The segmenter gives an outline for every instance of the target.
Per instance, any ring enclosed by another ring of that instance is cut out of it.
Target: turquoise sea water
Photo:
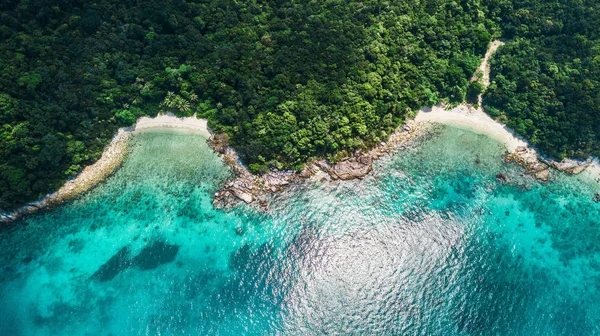
[[[485,335],[600,335],[600,205],[592,201],[598,182],[559,175],[556,182],[544,185],[523,176],[521,168],[501,163],[502,147],[486,137],[452,128],[441,128],[435,136],[376,164],[374,173],[362,181],[301,183],[270,199],[270,213],[264,214],[245,206],[228,213],[212,208],[210,195],[231,173],[208,148],[202,136],[175,131],[148,131],[135,135],[131,155],[120,170],[94,190],[61,207],[25,219],[0,232],[0,335],[246,335],[262,334],[305,335],[332,334]],[[506,185],[495,179],[498,171],[509,177]]]

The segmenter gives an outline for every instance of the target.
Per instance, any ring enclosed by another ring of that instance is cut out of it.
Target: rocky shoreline
[[[214,150],[234,172],[235,177],[224,185],[215,193],[213,203],[215,207],[224,209],[233,207],[241,202],[257,205],[262,209],[267,209],[267,195],[284,189],[297,180],[312,178],[336,180],[362,179],[372,171],[373,163],[381,157],[402,147],[410,141],[428,133],[429,122],[440,123],[484,133],[504,144],[509,152],[505,157],[505,163],[515,162],[524,168],[526,172],[542,182],[547,182],[552,179],[551,168],[572,175],[581,173],[593,164],[592,159],[581,161],[567,159],[559,162],[544,159],[525,142],[517,138],[501,124],[490,118],[482,109],[482,96],[478,95],[479,107],[475,108],[465,104],[458,106],[447,112],[440,106],[421,110],[414,120],[409,120],[392,134],[387,142],[383,142],[368,152],[356,151],[353,155],[333,164],[323,160],[315,160],[306,164],[305,168],[299,172],[273,170],[260,176],[250,173],[240,160],[237,154],[228,144],[228,137],[224,134],[211,135],[206,125],[206,120],[194,117],[184,118],[177,118],[173,115],[160,115],[154,118],[140,118],[135,125],[127,129],[120,129],[98,161],[87,167],[74,179],[68,182],[57,191],[36,202],[28,204],[10,213],[0,213],[0,223],[9,223],[24,215],[33,213],[43,208],[52,207],[91,189],[111,174],[121,165],[127,154],[127,141],[132,131],[138,129],[162,127],[188,128],[210,137],[208,143]],[[470,80],[480,80],[484,86],[488,86],[490,71],[488,60],[502,43],[499,39],[491,42],[479,68],[483,75],[482,79],[475,76]],[[600,194],[596,194],[593,199],[600,202]],[[499,180],[506,179],[499,173]]]
[[[214,195],[213,205],[220,209],[230,209],[242,203],[251,204],[263,210],[268,210],[268,195],[285,189],[296,181],[310,179],[323,180],[346,180],[361,179],[371,173],[373,165],[377,160],[407,146],[412,142],[430,133],[432,123],[424,123],[410,120],[392,134],[387,142],[383,142],[368,152],[356,151],[353,155],[333,164],[322,159],[309,162],[301,171],[280,171],[274,170],[262,175],[254,175],[243,165],[235,151],[228,144],[227,134],[217,134],[210,137],[208,141],[210,146],[224,161],[233,170],[234,178],[223,185]],[[566,159],[560,162],[546,160],[539,156],[536,150],[526,145],[517,147],[513,152],[508,152],[504,159],[507,164],[513,162],[523,167],[526,173],[544,183],[552,180],[552,170],[560,171],[570,175],[580,174],[593,164],[592,159],[581,161]],[[501,181],[507,178],[500,173],[498,177]],[[596,195],[595,200],[600,202],[600,195]]]
[[[545,159],[539,156],[535,150],[526,146],[520,146],[512,153],[506,154],[505,159],[506,163],[514,162],[521,166],[525,169],[526,173],[531,175],[541,182],[547,182],[552,179],[551,168],[555,170],[563,172],[570,175],[578,175],[584,171],[593,164],[593,160],[591,158],[585,161],[580,161],[569,159],[565,159],[559,162]]]
[[[309,179],[324,180],[346,180],[361,179],[371,173],[374,162],[382,157],[405,147],[419,138],[430,133],[431,127],[436,121],[422,122],[415,120],[408,120],[405,124],[397,129],[386,142],[382,142],[368,152],[356,151],[353,155],[333,164],[322,159],[309,162],[301,171],[283,171],[273,170],[260,176],[253,174],[243,165],[234,149],[229,146],[227,134],[212,134],[207,141],[211,147],[233,171],[235,177],[223,185],[214,195],[213,205],[217,208],[230,209],[241,203],[251,204],[265,211],[268,207],[268,195],[285,189],[296,181]],[[136,129],[135,124],[133,127],[120,129],[97,162],[85,168],[75,179],[68,181],[56,192],[48,195],[39,201],[28,204],[12,212],[0,214],[0,223],[10,223],[23,216],[58,205],[91,189],[115,171],[122,163],[128,154],[128,141],[131,135]],[[580,174],[593,164],[592,158],[582,162],[568,159],[558,162],[541,158],[536,151],[526,144],[505,155],[505,163],[517,163],[524,168],[526,173],[543,182],[552,180],[551,170],[556,170],[572,175]],[[596,194],[594,200],[600,201],[600,195]],[[145,128],[159,127],[152,125]],[[207,128],[204,133],[209,134]]]
[[[235,176],[232,180],[226,183],[215,193],[213,204],[216,208],[225,209],[233,208],[242,202],[255,205],[264,210],[268,209],[267,198],[270,193],[282,191],[296,181],[314,178],[321,180],[346,180],[361,179],[368,175],[372,170],[373,163],[381,157],[394,152],[402,148],[412,141],[428,133],[429,127],[410,120],[391,135],[387,142],[383,142],[368,152],[356,151],[353,155],[333,164],[323,160],[314,160],[310,162],[300,171],[281,171],[273,170],[260,176],[252,174],[241,162],[236,152],[229,146],[227,134],[214,134],[208,141],[211,147],[232,169]]]

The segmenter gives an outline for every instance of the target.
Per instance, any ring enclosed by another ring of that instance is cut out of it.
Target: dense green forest
[[[98,157],[118,127],[130,125],[140,116],[164,112],[208,118],[211,129],[229,134],[233,146],[253,171],[258,172],[271,168],[298,168],[311,157],[325,157],[333,161],[353,151],[380,143],[416,109],[443,101],[459,103],[479,89],[468,82],[493,35],[513,38],[494,63],[494,83],[486,95],[491,114],[508,118],[509,124],[549,152],[559,155],[596,150],[598,133],[593,119],[598,117],[598,56],[598,47],[593,48],[598,24],[598,5],[579,1],[508,1],[486,0],[326,1],[136,0],[38,0],[4,0],[0,5],[0,209],[8,209],[51,192]],[[563,132],[563,148],[554,153],[551,133]],[[543,124],[549,114],[554,124]],[[547,99],[546,92],[554,92],[553,99]],[[582,107],[597,114],[581,113]]]
[[[409,111],[445,98],[458,102],[464,99],[468,78],[474,70],[491,37],[495,24],[486,18],[486,7],[479,1],[402,1],[395,4],[385,1],[255,1],[203,0],[138,1],[132,0],[78,1],[56,0],[28,1],[8,0],[1,4],[0,89],[0,115],[2,126],[0,145],[0,207],[7,208],[38,197],[56,188],[85,165],[97,158],[118,127],[131,124],[139,115],[170,111],[180,115],[197,115],[208,118],[212,130],[229,133],[232,144],[255,172],[272,166],[280,168],[297,167],[313,156],[342,156],[352,150],[381,142],[404,119]]]
[[[484,96],[486,112],[507,122],[508,126],[525,137],[549,156],[560,159],[566,157],[586,158],[590,155],[600,156],[600,2],[596,0],[562,1],[495,1],[490,11],[498,20],[503,29],[503,36],[510,40],[492,59],[492,83]]]

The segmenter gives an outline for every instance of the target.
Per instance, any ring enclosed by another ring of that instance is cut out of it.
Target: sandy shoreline
[[[556,169],[569,172],[569,169],[560,168],[561,164],[541,157],[534,148],[530,147],[528,143],[502,124],[493,119],[482,110],[482,93],[478,98],[478,108],[466,104],[462,104],[446,111],[442,106],[435,106],[431,108],[423,108],[416,115],[415,122],[420,123],[427,122],[443,124],[484,135],[501,143],[505,146],[509,153],[514,154],[512,157],[530,173],[540,180],[547,181],[549,177],[548,167],[552,165]],[[490,69],[489,60],[496,50],[503,45],[503,41],[493,40],[490,44],[477,71],[483,74],[479,79],[476,74],[470,80],[478,81],[486,87],[490,84]],[[600,178],[600,166],[595,158],[590,165],[570,160],[565,161],[575,165],[581,165],[586,173],[595,179]]]
[[[62,203],[92,189],[94,187],[117,170],[121,165],[127,156],[128,152],[128,141],[133,133],[149,129],[174,128],[196,132],[206,137],[210,137],[210,132],[207,127],[207,121],[204,119],[199,119],[194,116],[183,118],[179,118],[171,114],[161,115],[154,118],[144,117],[140,118],[134,126],[119,129],[116,134],[103,152],[102,157],[92,164],[86,167],[74,178],[68,181],[60,188],[55,192],[47,195],[39,201],[30,203],[9,213],[0,214],[0,223],[9,223],[25,215],[31,214],[41,209],[57,205]]]
[[[484,135],[504,145],[509,153],[518,153],[525,148],[527,152],[522,155],[533,155],[538,158],[534,161],[549,163],[553,160],[545,160],[525,141],[517,136],[509,129],[504,125],[494,120],[480,108],[476,109],[466,104],[463,104],[449,110],[445,110],[442,106],[435,106],[432,108],[425,108],[420,110],[414,120],[418,123],[435,123],[442,124]],[[593,159],[591,164],[581,172],[597,181],[600,176],[600,165],[597,159]],[[540,180],[546,180],[547,175],[538,175],[535,177],[546,176]],[[530,160],[529,165],[535,164],[531,159],[525,159]],[[530,170],[525,165],[526,170]]]
[[[516,137],[512,132],[503,125],[493,119],[480,109],[476,109],[467,105],[460,105],[450,110],[446,110],[439,106],[420,110],[415,118],[415,122],[430,122],[448,125],[456,128],[463,129],[479,134],[485,135],[503,144],[509,152],[514,152],[519,146],[527,146],[527,143],[521,139]]]
[[[168,113],[167,115],[159,115],[153,118],[145,117],[139,118],[134,127],[135,131],[144,130],[154,128],[169,128],[184,129],[196,132],[206,137],[210,137],[211,133],[208,129],[206,119],[199,119],[194,116],[182,118],[179,118]]]
[[[513,132],[500,123],[494,120],[482,110],[482,94],[478,96],[479,107],[475,108],[467,104],[462,104],[446,111],[442,106],[435,106],[431,108],[424,108],[419,111],[415,118],[415,122],[431,122],[443,124],[455,127],[461,129],[465,129],[475,133],[485,135],[503,144],[509,152],[513,152],[519,147],[528,147],[527,143],[521,139],[516,137]],[[489,60],[499,47],[505,44],[499,40],[495,40],[490,43],[481,63],[476,72],[472,77],[470,81],[478,81],[486,87],[490,84],[490,69]],[[482,73],[481,79],[476,76],[478,72]]]

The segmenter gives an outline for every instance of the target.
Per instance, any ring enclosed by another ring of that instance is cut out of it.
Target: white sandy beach
[[[174,128],[185,129],[197,132],[202,135],[208,137],[211,135],[207,127],[207,119],[199,119],[195,116],[180,118],[177,117],[172,114],[166,114],[164,115],[159,115],[153,118],[147,117],[143,117],[138,120],[135,125],[135,131],[153,128]]]
[[[523,147],[530,148],[527,142],[516,136],[513,131],[509,129],[504,125],[494,120],[483,111],[482,107],[482,95],[479,95],[478,100],[479,106],[477,109],[467,104],[462,104],[452,109],[448,110],[439,105],[432,108],[424,108],[419,111],[415,118],[415,122],[430,122],[448,125],[456,128],[463,129],[479,134],[482,134],[503,144],[509,152],[514,153],[518,147]],[[479,80],[486,88],[490,83],[490,70],[489,59],[499,47],[503,45],[503,42],[497,40],[492,41],[478,69],[484,75],[479,79],[474,75],[471,80]],[[586,169],[587,175],[596,179],[600,176],[600,166],[597,160],[594,160],[593,164]]]
[[[450,110],[446,110],[440,106],[435,106],[432,108],[425,108],[420,110],[415,118],[415,122],[419,123],[428,122],[442,124],[484,135],[503,144],[510,153],[514,153],[518,147],[525,147],[530,148],[527,142],[518,137],[509,129],[504,125],[494,120],[484,112],[481,108],[476,109],[468,105],[462,104]],[[585,169],[584,175],[597,181],[600,177],[600,165],[597,159],[594,159],[593,163]]]
[[[424,108],[420,110],[415,118],[415,122],[433,122],[448,125],[456,128],[468,130],[472,132],[485,135],[503,144],[509,152],[514,152],[518,146],[527,146],[526,142],[518,138],[508,129],[503,125],[489,117],[480,107],[476,109],[468,104],[462,104],[450,110],[446,110],[441,106],[435,106],[432,108]],[[489,60],[493,53],[504,43],[498,40],[494,40],[490,44],[477,71],[483,72],[483,77],[479,80],[486,88],[490,83],[490,69]],[[475,74],[471,80],[473,81],[478,80]],[[479,106],[481,106],[481,94],[479,97]]]

